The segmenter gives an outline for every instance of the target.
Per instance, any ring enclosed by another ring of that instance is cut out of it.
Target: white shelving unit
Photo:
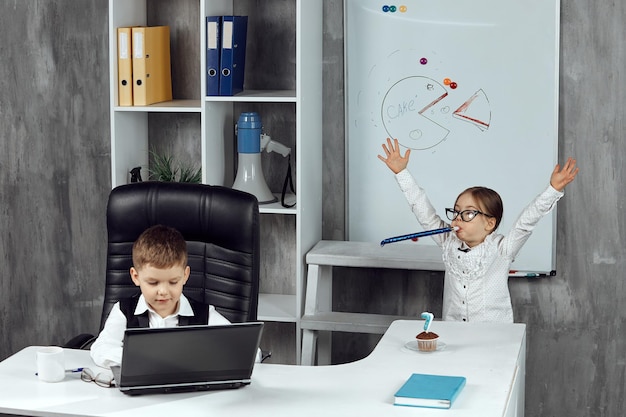
[[[234,176],[235,147],[232,127],[236,121],[235,106],[242,103],[292,103],[294,109],[295,131],[294,163],[296,195],[288,195],[288,200],[297,204],[292,208],[285,208],[279,203],[260,206],[261,216],[295,216],[295,230],[280,231],[292,234],[288,242],[296,242],[295,247],[281,247],[276,252],[290,253],[282,259],[263,260],[265,262],[296,262],[278,270],[295,270],[295,276],[271,277],[288,281],[290,288],[295,288],[295,294],[260,293],[258,316],[260,320],[295,324],[295,361],[300,362],[301,337],[300,320],[303,310],[304,279],[306,270],[305,255],[321,239],[322,209],[322,145],[322,2],[307,0],[275,0],[295,9],[296,45],[295,56],[285,56],[296,65],[295,90],[247,90],[235,96],[206,96],[205,64],[206,60],[206,16],[239,14],[238,3],[244,6],[253,3],[248,0],[189,0],[199,2],[200,17],[197,21],[200,51],[188,64],[200,66],[197,98],[181,99],[174,97],[173,101],[138,107],[118,107],[117,76],[117,52],[116,27],[156,25],[148,21],[147,8],[151,0],[109,0],[109,26],[111,150],[111,179],[113,187],[128,183],[130,169],[140,165],[147,174],[150,146],[148,114],[153,113],[194,113],[199,115],[200,125],[202,180],[205,184],[231,186]],[[257,41],[248,34],[248,45]],[[249,21],[254,21],[258,16],[249,14]],[[282,45],[266,45],[273,50]],[[261,288],[263,292],[263,280],[268,278],[261,275]],[[246,72],[257,70],[246,65]],[[263,3],[255,2],[260,9]]]

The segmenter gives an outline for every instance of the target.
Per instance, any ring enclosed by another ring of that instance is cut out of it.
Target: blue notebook
[[[459,394],[466,383],[466,377],[420,374],[412,374],[400,389],[395,394],[394,405],[434,408],[450,408],[452,404]]]

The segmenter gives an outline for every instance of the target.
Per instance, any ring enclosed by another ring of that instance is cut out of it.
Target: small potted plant
[[[200,183],[202,178],[202,170],[194,164],[176,161],[170,153],[159,153],[154,149],[150,149],[150,155],[149,176],[150,180],[169,182],[177,182]]]

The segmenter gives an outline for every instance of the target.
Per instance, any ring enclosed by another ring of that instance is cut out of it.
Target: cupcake
[[[439,337],[437,333],[423,331],[416,336],[418,348],[420,351],[429,352],[436,351],[438,339]]]

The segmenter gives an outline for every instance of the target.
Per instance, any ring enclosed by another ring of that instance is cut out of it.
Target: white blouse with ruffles
[[[433,235],[434,241],[442,248],[445,270],[443,304],[443,320],[491,322],[513,322],[513,314],[508,285],[508,278],[511,264],[519,251],[528,239],[539,220],[551,211],[563,194],[549,185],[546,190],[534,199],[523,211],[507,235],[498,234],[494,231],[480,244],[470,249],[453,233]],[[419,223],[427,230],[445,227],[450,224],[437,215],[425,192],[417,183],[409,171],[405,169],[395,176],[398,183]]]

